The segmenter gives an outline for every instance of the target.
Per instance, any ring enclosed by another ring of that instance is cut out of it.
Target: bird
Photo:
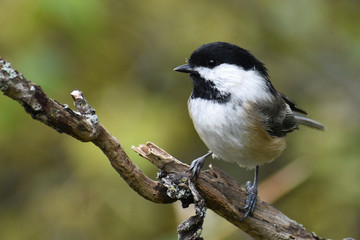
[[[255,169],[254,180],[246,182],[247,196],[245,204],[241,209],[244,213],[241,221],[254,212],[257,200],[258,172],[261,165],[272,162],[283,152],[286,146],[286,135],[298,129],[302,125],[320,130],[325,130],[324,125],[307,117],[307,113],[288,97],[275,89],[269,78],[268,71],[264,64],[247,50],[231,43],[223,42],[213,42],[202,45],[192,53],[186,64],[175,67],[175,71],[189,74],[193,84],[192,92],[188,100],[188,110],[196,131],[209,150],[206,154],[192,161],[190,167],[192,180],[197,180],[206,159],[210,156],[229,162],[238,164],[242,168]]]

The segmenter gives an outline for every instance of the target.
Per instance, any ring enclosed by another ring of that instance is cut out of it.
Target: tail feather
[[[320,130],[325,131],[325,126],[320,123],[316,121],[306,117],[299,114],[295,114],[295,116],[294,116],[297,123],[313,128]]]

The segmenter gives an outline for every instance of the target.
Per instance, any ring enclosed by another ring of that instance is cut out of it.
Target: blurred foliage
[[[275,87],[295,100],[315,118],[328,126],[325,133],[304,129],[288,136],[288,148],[278,160],[261,168],[260,178],[264,179],[295,158],[302,157],[312,174],[307,181],[276,202],[276,206],[290,217],[304,224],[307,229],[327,238],[339,239],[350,236],[360,239],[360,147],[359,109],[360,99],[359,69],[360,55],[360,2],[352,0],[336,1],[235,0],[215,1],[188,1],[78,0],[0,0],[0,56],[8,60],[30,80],[40,85],[49,96],[63,103],[72,104],[70,93],[75,88],[81,89],[92,106],[97,110],[100,120],[112,134],[116,136],[139,167],[150,176],[156,177],[156,169],[130,151],[130,146],[152,141],[187,163],[207,150],[196,134],[187,113],[186,102],[191,90],[191,81],[171,69],[183,63],[192,51],[204,43],[221,40],[234,43],[250,50],[260,59],[266,63]],[[128,187],[111,167],[104,155],[90,143],[81,143],[32,120],[17,103],[6,97],[0,98],[0,239],[176,239],[176,227],[184,218],[179,216],[179,205],[157,205],[143,199]],[[246,235],[214,214],[208,213],[204,233],[205,239],[249,239]],[[231,164],[211,161],[243,182],[253,177],[252,173]]]

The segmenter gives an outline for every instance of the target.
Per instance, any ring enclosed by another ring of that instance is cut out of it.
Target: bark
[[[202,239],[200,235],[206,209],[209,208],[256,239],[324,239],[307,231],[302,225],[291,219],[272,206],[258,199],[254,214],[248,217],[243,221],[239,221],[243,215],[242,209],[246,200],[246,188],[220,170],[213,167],[206,171],[201,172],[198,180],[195,184],[189,181],[189,166],[176,159],[167,152],[150,142],[138,147],[133,147],[133,150],[159,168],[158,181],[154,181],[144,174],[130,159],[117,139],[109,133],[99,121],[94,109],[89,105],[80,90],[75,90],[71,93],[77,111],[71,110],[67,105],[61,104],[47,96],[40,87],[25,79],[24,76],[11,67],[10,63],[0,58],[0,90],[7,96],[15,100],[24,107],[25,111],[35,119],[51,127],[61,133],[65,133],[83,142],[91,142],[101,149],[108,159],[113,167],[134,191],[146,199],[156,203],[171,203],[179,199],[186,208],[189,204],[195,203],[196,214],[178,226],[178,233],[179,239]]]

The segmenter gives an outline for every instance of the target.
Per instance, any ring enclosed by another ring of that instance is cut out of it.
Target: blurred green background
[[[130,146],[152,141],[186,163],[207,151],[196,133],[188,116],[186,102],[191,90],[191,82],[187,76],[174,72],[173,68],[184,63],[194,49],[205,43],[215,41],[228,41],[250,50],[253,54],[266,63],[273,83],[278,90],[284,92],[310,113],[311,117],[325,124],[328,130],[324,133],[305,128],[289,135],[287,149],[278,160],[261,168],[260,179],[265,180],[292,161],[298,160],[302,167],[280,179],[285,184],[298,173],[305,178],[297,184],[292,184],[286,193],[276,197],[275,206],[296,221],[325,238],[339,239],[349,237],[360,238],[360,130],[359,126],[360,82],[360,2],[352,0],[337,1],[313,0],[295,1],[277,0],[217,1],[163,0],[145,1],[123,0],[62,0],[0,0],[0,56],[6,59],[28,79],[40,85],[51,98],[72,106],[71,91],[77,88],[83,91],[88,101],[96,110],[102,123],[122,144],[136,164],[148,175],[155,178],[157,169],[131,151]],[[176,226],[194,211],[191,206],[189,210],[182,210],[179,203],[168,205],[158,205],[145,200],[131,190],[113,169],[103,154],[92,143],[81,143],[34,120],[14,101],[4,96],[0,96],[0,239],[152,239],[156,240],[177,239]],[[204,239],[251,239],[246,235],[208,210],[203,233]],[[212,160],[211,162],[244,183],[254,174],[234,165]],[[276,192],[277,184],[269,184],[274,188],[269,194]]]

